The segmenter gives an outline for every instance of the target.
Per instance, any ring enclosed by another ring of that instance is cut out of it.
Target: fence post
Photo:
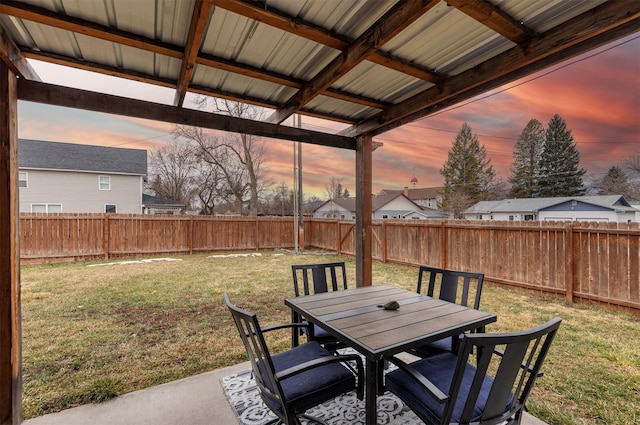
[[[340,219],[337,219],[336,223],[337,227],[337,232],[336,230],[337,237],[337,241],[336,239],[337,245],[336,250],[338,255],[341,255],[342,251],[341,250],[341,240],[342,242],[341,234],[341,230]]]
[[[258,251],[259,251],[260,247],[259,236],[259,221],[257,215],[255,218],[254,236],[255,246],[255,250]]]
[[[567,250],[565,258],[565,280],[566,300],[569,302],[573,302],[574,273],[574,257],[575,255],[573,243],[573,222],[565,223],[565,232],[566,250]]]
[[[109,259],[109,218],[108,214],[105,214],[103,220],[103,243],[104,259]]]
[[[194,223],[193,216],[189,216],[189,253],[193,255],[194,241]]]
[[[383,229],[382,236],[383,237],[382,244],[382,251],[383,263],[387,263],[387,225],[386,221],[383,221],[382,226],[382,231]]]
[[[447,243],[446,226],[446,222],[443,220],[441,223],[441,233],[440,237],[441,241],[441,268],[446,269],[447,267]]]

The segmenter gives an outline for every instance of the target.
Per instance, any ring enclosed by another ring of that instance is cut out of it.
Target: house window
[[[26,172],[19,172],[18,182],[18,186],[21,187],[28,187],[28,173]]]
[[[383,214],[382,217],[384,219],[388,219],[388,215],[387,214]]]
[[[117,209],[115,204],[106,204],[105,207],[105,213],[114,213],[118,212],[115,210]]]
[[[508,216],[509,221],[514,221],[514,217],[513,215],[509,215],[509,218]]]
[[[533,221],[534,219],[534,215],[532,214],[525,214],[524,217],[524,221]]]
[[[99,190],[110,190],[110,176],[99,176]]]
[[[62,205],[60,204],[49,204],[43,203],[41,204],[31,204],[31,212],[36,213],[58,213],[62,212]]]

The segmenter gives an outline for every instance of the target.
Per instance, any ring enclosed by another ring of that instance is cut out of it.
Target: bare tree
[[[194,196],[197,191],[197,182],[195,178],[197,163],[196,151],[194,147],[187,143],[180,143],[174,140],[167,145],[159,149],[151,151],[149,155],[150,175],[148,187],[154,191],[156,196],[185,204],[188,209],[193,205]]]
[[[342,185],[342,178],[338,178],[334,176],[325,186],[326,192],[329,199],[334,199],[344,197],[344,193]],[[348,196],[348,190],[347,193]]]
[[[264,143],[260,138],[247,134],[229,134],[223,137],[212,137],[201,131],[186,131],[183,127],[181,130],[183,137],[190,137],[201,145],[201,159],[220,168],[226,180],[228,195],[237,213],[244,213],[244,204],[248,205],[248,215],[257,216],[259,202],[259,196],[265,185],[264,179],[267,171],[263,164],[265,149]],[[261,110],[254,106],[217,98],[199,96],[196,100],[196,104],[201,108],[212,107],[215,112],[241,118],[254,119],[259,119],[261,115]]]
[[[627,159],[626,165],[627,169],[638,175],[640,175],[640,154],[636,154],[636,155],[631,157]]]

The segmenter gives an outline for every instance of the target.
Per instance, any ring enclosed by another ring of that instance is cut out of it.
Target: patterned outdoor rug
[[[263,403],[259,395],[258,390],[250,370],[225,377],[220,380],[226,395],[241,425],[266,425],[277,418]],[[364,402],[357,399],[355,392],[351,392],[308,411],[307,413],[320,419],[331,425],[359,425],[364,424]],[[421,425],[423,424],[394,394],[386,393],[378,398],[378,424],[389,425]],[[302,418],[303,425],[314,425],[315,423]],[[283,423],[278,420],[275,424],[281,425]]]

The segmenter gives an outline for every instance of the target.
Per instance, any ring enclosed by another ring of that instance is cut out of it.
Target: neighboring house
[[[492,220],[527,221],[531,220],[542,221],[564,220],[569,221],[593,221],[626,222],[639,221],[640,211],[630,205],[622,195],[606,195],[602,196],[587,196],[538,198],[507,199],[499,201],[482,201],[462,212],[465,219]]]
[[[439,211],[427,208],[423,208],[408,198],[402,193],[395,194],[383,194],[372,197],[372,219],[380,219],[405,218],[409,219],[448,218],[446,214]],[[356,207],[355,198],[337,198],[325,202],[314,211],[314,217],[321,218],[331,218],[354,219],[356,215]]]
[[[185,204],[143,193],[142,196],[142,210],[143,214],[181,214],[185,209]]]
[[[147,170],[147,150],[115,148],[87,145],[19,139],[18,150],[19,186],[20,186],[19,203],[21,212],[72,212],[95,213],[141,213],[143,185]]]
[[[444,187],[414,188],[405,187],[401,190],[397,189],[382,189],[380,192],[381,195],[388,194],[399,194],[401,193],[414,202],[424,208],[438,209],[438,204],[442,200],[442,196],[439,193]]]

